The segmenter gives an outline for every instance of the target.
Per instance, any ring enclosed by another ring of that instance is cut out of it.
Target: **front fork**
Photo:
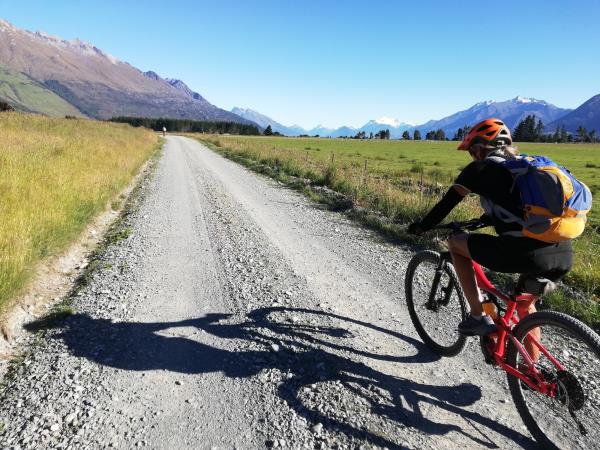
[[[440,288],[443,294],[443,298],[437,299],[437,293],[439,284],[442,276],[445,271],[446,265],[450,257],[449,253],[445,252],[440,255],[440,260],[435,272],[435,273],[426,307],[432,311],[437,311],[440,306],[446,306],[450,300],[454,286],[453,279],[449,276],[448,286]]]

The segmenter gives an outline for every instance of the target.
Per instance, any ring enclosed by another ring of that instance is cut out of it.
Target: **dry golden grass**
[[[1,113],[0,121],[0,310],[24,286],[37,262],[66,248],[81,232],[84,228],[132,179],[142,165],[157,148],[158,137],[150,131],[123,125],[85,120],[52,119],[44,117],[17,113]]]

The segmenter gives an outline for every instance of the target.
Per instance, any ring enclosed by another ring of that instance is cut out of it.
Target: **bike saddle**
[[[519,293],[528,293],[536,296],[540,296],[548,294],[554,291],[557,287],[556,283],[546,278],[533,276],[529,275],[521,275],[517,283],[516,292]]]

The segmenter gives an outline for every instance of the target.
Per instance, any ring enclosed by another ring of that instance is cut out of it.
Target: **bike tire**
[[[424,325],[427,318],[421,317],[417,309],[415,301],[415,277],[420,266],[424,264],[438,265],[440,261],[441,255],[437,252],[426,250],[415,255],[411,260],[407,268],[405,280],[405,295],[410,317],[417,332],[425,344],[432,350],[439,355],[448,357],[456,355],[462,351],[466,343],[466,337],[460,334],[457,329],[446,329],[444,334],[451,337],[449,342],[440,342],[441,340],[431,336]],[[446,263],[444,266],[444,271],[454,285],[454,291],[460,312],[460,317],[455,318],[457,323],[465,318],[467,313],[465,300],[463,292],[452,264]],[[428,317],[429,321],[436,320],[439,318],[433,317]],[[446,308],[442,313],[450,311]]]
[[[566,314],[554,311],[541,311],[529,315],[519,322],[513,331],[513,336],[521,343],[530,330],[538,327],[542,329],[542,341],[544,345],[544,327],[556,327],[569,333],[575,338],[586,344],[593,353],[600,359],[600,336],[580,321]],[[547,397],[542,394],[532,392],[529,388],[525,388],[521,380],[507,373],[509,387],[515,406],[525,425],[534,438],[542,448],[552,449],[561,448],[557,442],[548,435],[539,424],[527,403],[524,394],[526,392],[533,396],[537,394],[542,397]],[[519,352],[513,342],[510,339],[507,354],[507,362],[514,367],[517,367]],[[566,439],[563,433],[556,432],[558,441]],[[556,421],[548,425],[549,430],[557,427]],[[572,449],[571,442],[565,446]],[[596,439],[600,439],[600,435],[596,435]]]

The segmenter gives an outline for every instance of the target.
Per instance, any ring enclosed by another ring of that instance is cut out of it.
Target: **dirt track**
[[[413,251],[386,244],[338,214],[322,210],[304,198],[221,157],[191,139],[169,136],[154,178],[146,182],[134,214],[128,220],[129,236],[108,249],[99,270],[73,300],[76,313],[47,330],[45,338],[31,339],[31,349],[4,390],[0,413],[4,428],[0,443],[7,448],[61,447],[240,448],[286,447],[291,448],[457,448],[532,447],[532,442],[511,402],[504,376],[485,366],[474,342],[457,358],[439,360],[422,345],[413,329],[403,301],[403,273]]]

